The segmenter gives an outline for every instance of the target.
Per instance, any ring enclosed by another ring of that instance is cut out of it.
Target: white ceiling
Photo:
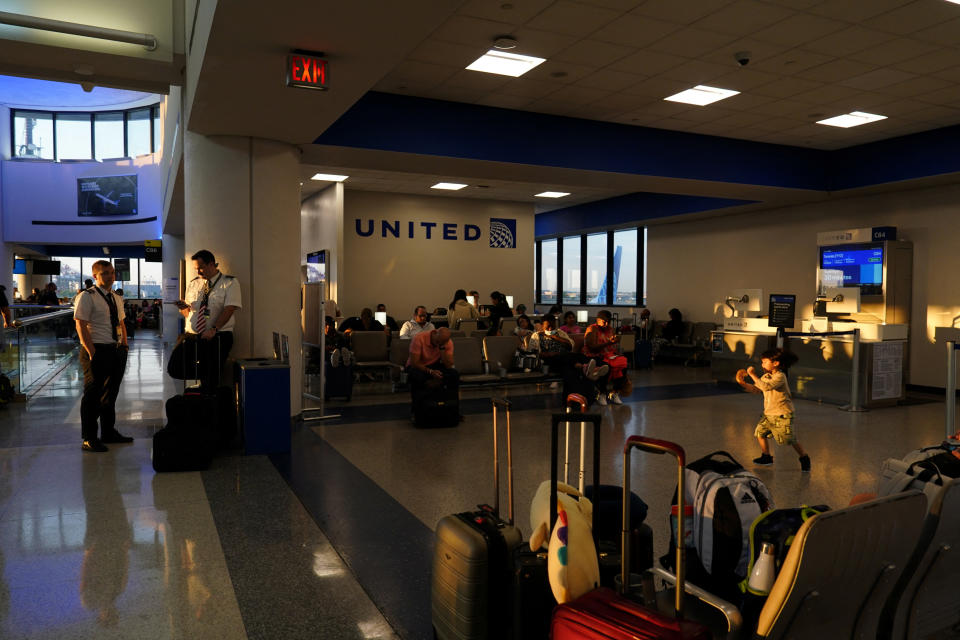
[[[960,123],[960,6],[941,0],[577,0],[467,0],[372,88],[385,92],[819,149],[835,149]],[[548,58],[546,62],[518,79],[464,70],[467,65],[489,48],[496,35],[512,34],[520,43],[514,52]],[[738,90],[742,94],[703,108],[664,101],[664,97],[699,84]],[[813,123],[818,120],[856,110],[888,115],[888,120],[846,130]],[[740,68],[734,53],[750,51],[750,63]]]

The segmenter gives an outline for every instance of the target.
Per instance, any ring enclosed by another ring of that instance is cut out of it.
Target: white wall
[[[132,243],[161,237],[162,200],[160,190],[160,170],[154,154],[131,159],[109,162],[60,163],[7,160],[2,161],[2,207],[4,240],[8,242],[34,244]],[[83,218],[78,217],[77,178],[132,174],[138,175],[138,212],[136,216]],[[65,222],[108,222],[120,220],[144,219],[156,216],[153,222],[112,225],[52,226],[31,224],[36,220],[48,220]]]
[[[322,250],[327,250],[327,277],[329,285],[327,298],[334,301],[338,301],[338,277],[342,271],[343,253],[344,190],[342,183],[336,183],[313,195],[301,204],[301,242],[300,263],[305,264],[307,254]]]
[[[343,271],[339,281],[339,305],[344,315],[357,315],[362,308],[385,303],[389,313],[399,321],[408,319],[417,303],[432,308],[449,304],[456,289],[479,290],[482,303],[488,303],[488,294],[494,290],[513,295],[515,304],[523,303],[532,309],[534,284],[534,214],[532,204],[354,191],[347,189],[344,194]],[[490,248],[489,243],[490,217],[516,220],[516,249]],[[400,237],[382,235],[383,220],[400,224]],[[374,232],[369,238],[358,235],[355,224],[359,218],[363,230],[373,220]],[[464,240],[464,224],[480,228],[477,240]],[[423,222],[437,223],[427,240]],[[457,239],[443,239],[445,223],[449,234]],[[412,222],[414,238],[408,237]]]
[[[736,288],[763,288],[765,298],[770,293],[797,293],[798,318],[811,317],[815,286],[815,271],[818,258],[816,234],[823,231],[880,226],[897,226],[898,238],[914,242],[913,299],[911,314],[910,369],[908,384],[943,387],[945,383],[945,358],[943,345],[933,343],[933,326],[947,325],[960,311],[960,254],[956,224],[960,185],[845,199],[728,217],[650,226],[648,242],[648,302],[656,320],[666,320],[669,308],[678,307],[688,321],[721,321],[726,308],[720,304],[727,291]]]

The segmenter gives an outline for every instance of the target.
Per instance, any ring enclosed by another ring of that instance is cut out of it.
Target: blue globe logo
[[[490,224],[490,242],[489,246],[493,248],[515,248],[515,239],[514,234],[508,225],[499,220],[491,219]]]

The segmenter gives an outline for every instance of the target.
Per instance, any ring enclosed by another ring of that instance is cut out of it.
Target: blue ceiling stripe
[[[589,228],[617,226],[649,219],[749,204],[753,204],[757,201],[652,193],[635,193],[597,201],[591,202],[539,214],[535,216],[535,237],[558,235],[582,231]]]
[[[382,93],[369,92],[314,142],[318,144],[343,146],[554,167],[767,186],[821,190],[827,185],[826,162],[828,152],[695,134]]]

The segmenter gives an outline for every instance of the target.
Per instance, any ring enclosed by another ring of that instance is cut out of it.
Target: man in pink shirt
[[[417,407],[426,394],[428,387],[444,387],[449,394],[456,394],[459,380],[458,372],[454,368],[454,345],[450,338],[450,332],[447,327],[419,333],[411,340],[410,355],[407,363],[413,406]]]

